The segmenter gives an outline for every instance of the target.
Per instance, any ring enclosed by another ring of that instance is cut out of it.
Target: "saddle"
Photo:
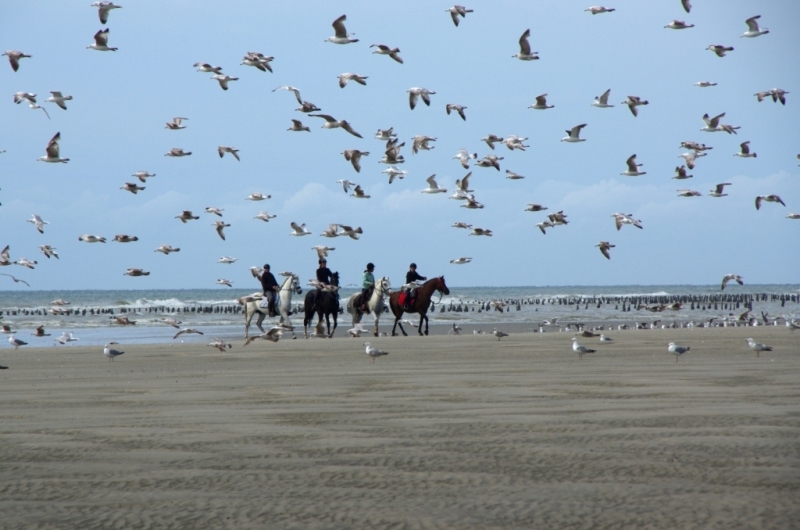
[[[360,294],[356,301],[356,307],[364,313],[369,314],[368,302],[372,295],[374,291],[374,284],[364,293]]]
[[[398,298],[398,304],[406,310],[413,308],[416,298],[416,294],[415,290],[410,290],[401,292]]]

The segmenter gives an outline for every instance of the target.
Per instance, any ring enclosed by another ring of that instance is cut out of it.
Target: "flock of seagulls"
[[[406,177],[407,172],[396,167],[406,162],[400,151],[405,145],[391,128],[378,130],[373,138],[387,143],[380,162],[389,166],[384,171],[390,183]],[[322,120],[322,129],[341,129],[360,140],[364,138],[348,121],[320,112],[322,108],[302,98],[299,88],[284,85],[271,90],[292,92],[300,106],[296,110]],[[712,147],[689,141],[681,143],[689,152],[682,154],[685,164],[675,168],[675,180],[692,179],[689,173]],[[453,158],[467,171],[473,166],[500,171],[504,157],[491,154],[481,157],[466,149],[460,149]],[[485,208],[470,189],[471,172],[455,183],[455,189],[449,198],[460,202],[461,208],[479,210]],[[701,132],[737,135],[741,127],[722,122],[725,116],[723,112],[713,117],[704,114]],[[332,22],[334,34],[323,41],[339,45],[352,45],[360,41],[346,29],[347,15],[341,15]],[[515,135],[504,137],[491,134],[482,139],[493,152],[496,145],[515,151],[525,151],[527,138]],[[197,61],[193,66],[199,72],[210,74],[223,90],[229,90],[231,83],[240,79],[223,73],[223,67]],[[36,160],[52,164],[66,164],[71,160],[60,156],[61,133],[57,132],[46,144],[44,155]],[[531,31],[527,28],[518,39],[518,51],[511,57],[522,61],[536,61],[543,58],[530,46]],[[327,238],[346,237],[356,240],[364,233],[362,228],[338,223],[330,226],[319,235]],[[271,73],[274,57],[251,51],[245,54],[240,64]],[[409,109],[414,111],[420,101],[430,107],[435,91],[422,87],[407,88]],[[560,211],[547,214],[547,220],[534,224],[545,236],[550,229],[568,225],[567,214]],[[118,48],[109,45],[110,30],[106,27],[97,31],[87,49],[116,52]],[[368,86],[369,76],[347,71],[337,76],[339,87]],[[352,148],[341,153],[357,174],[361,174],[363,157],[370,157],[370,151]],[[48,110],[39,104],[36,93],[22,92],[14,93],[14,104],[26,103],[31,109],[40,110],[50,119]],[[383,44],[371,44],[372,54],[386,55],[400,65],[405,64],[399,48]],[[629,95],[619,104],[627,106],[633,117],[638,119],[641,108],[651,104],[648,100],[636,95]],[[409,140],[413,154],[434,149],[435,137],[418,135]],[[740,37],[753,38],[769,34],[769,30],[759,25],[760,15],[746,19],[747,30]],[[348,179],[340,179],[344,192],[357,199],[370,199],[363,186]],[[583,122],[568,129],[561,142],[576,144],[588,141],[581,134],[588,124]],[[11,259],[7,245],[0,255],[0,265],[16,265],[33,269],[38,262],[25,258]],[[457,28],[474,10],[459,4],[445,10]],[[758,102],[770,99],[785,105],[788,91],[778,88],[755,93]],[[647,175],[633,153],[625,162],[626,170],[620,174],[631,178]],[[626,224],[643,230],[643,223],[631,214],[613,213],[617,231]],[[419,191],[427,195],[447,194],[449,189],[437,182],[435,173],[426,179],[427,187]],[[112,2],[95,2],[100,22],[106,24],[112,11],[123,7]],[[34,59],[23,51],[9,50],[2,54],[7,57],[13,71],[17,72],[23,59]],[[73,96],[52,90],[46,103],[51,103],[66,111]],[[469,230],[468,235],[493,237],[493,230],[456,221],[452,227]],[[445,103],[445,111],[467,121],[467,106],[459,103]],[[757,211],[766,202],[787,206],[777,194],[764,194],[754,198]],[[548,103],[548,93],[543,93],[527,108],[540,111],[554,109],[556,105]],[[291,221],[289,235],[297,237],[313,235],[307,224]],[[163,128],[172,131],[186,130],[189,117],[173,117]],[[591,106],[602,109],[612,108],[609,89],[593,99]],[[706,48],[722,59],[735,50],[733,45],[713,44]],[[216,149],[220,158],[231,157],[240,162],[240,149],[221,145]],[[734,157],[757,158],[748,141],[743,141]],[[211,224],[222,241],[226,240],[225,229],[232,225],[219,218]],[[36,213],[28,221],[42,235],[49,223]],[[694,24],[675,19],[664,27],[678,31],[694,28]],[[596,246],[606,259],[611,259],[611,250],[617,246],[608,241],[600,241]],[[120,189],[136,195],[148,188],[133,182],[125,182]],[[593,6],[584,10],[593,16],[614,13],[616,8]],[[732,183],[718,183],[707,195],[717,198],[729,196],[723,190]],[[298,119],[291,119],[290,132],[311,132],[311,128]],[[174,146],[164,156],[176,158],[191,156],[193,152]],[[77,239],[87,243],[106,243],[106,237],[84,233]],[[184,223],[200,219],[190,210],[185,210],[174,217]],[[151,272],[131,266],[123,274],[132,277],[148,276]],[[112,241],[120,243],[134,243],[140,238],[126,234],[117,234]],[[56,247],[41,244],[40,251],[48,258],[58,258]],[[678,358],[690,349],[670,342],[668,350]],[[116,343],[111,342],[104,347],[104,354],[111,360],[124,353],[110,347]],[[131,175],[143,184],[156,174],[138,170]],[[743,284],[741,276],[730,273],[722,279],[721,290],[731,281]],[[388,354],[365,343],[366,353],[371,359]],[[575,337],[572,349],[581,356],[596,351],[579,345]],[[254,192],[244,200],[257,202],[269,199],[271,195]],[[748,339],[749,346],[759,354],[772,348]],[[225,209],[207,206],[204,212],[223,219]],[[261,339],[276,341],[284,330],[274,328]],[[164,244],[154,250],[167,255],[182,249]],[[336,248],[319,245],[312,247],[321,258]],[[539,212],[549,210],[545,205],[530,203],[524,211]],[[253,219],[268,222],[276,216],[262,210]],[[473,257],[459,257],[451,260],[450,264],[465,265],[473,261]],[[688,189],[678,189],[681,197],[698,197],[700,192]],[[506,168],[505,179],[522,180],[524,176]],[[12,335],[8,341],[16,349],[26,344]],[[694,84],[701,88],[716,87],[717,82],[701,81]],[[63,344],[78,339],[66,334],[56,340]],[[223,351],[230,347],[220,340],[210,344]],[[175,334],[203,333],[191,328],[183,328]],[[685,13],[691,13],[689,0],[680,0]],[[237,258],[222,256],[219,263],[232,264]],[[216,284],[231,287],[230,280],[218,279]],[[508,335],[495,329],[494,334],[499,339]],[[800,219],[800,214],[790,213],[788,219]]]

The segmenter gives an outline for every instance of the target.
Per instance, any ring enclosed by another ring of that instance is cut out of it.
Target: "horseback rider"
[[[276,293],[280,290],[280,286],[273,275],[270,271],[270,265],[265,263],[261,278],[262,292],[267,301],[268,313],[270,317],[276,317],[275,302]]]
[[[324,258],[320,258],[318,262],[319,266],[316,272],[317,285],[316,286],[316,295],[314,299],[314,309],[316,309],[316,305],[319,303],[323,289],[333,284],[333,273],[327,266],[327,260]],[[334,295],[338,301],[339,296],[337,291]]]
[[[409,267],[409,270],[406,275],[406,286],[405,295],[404,310],[408,310],[412,308],[412,297],[416,295],[416,289],[418,288],[408,285],[419,280],[426,281],[426,277],[419,275],[416,271],[417,265],[412,262]]]
[[[327,266],[327,260],[324,258],[319,258],[319,266],[316,272],[316,276],[317,280],[322,285],[317,287],[318,290],[331,284],[332,282],[332,272]]]
[[[375,267],[373,263],[367,263],[366,269],[363,274],[362,285],[362,291],[360,299],[360,309],[362,313],[369,313],[369,309],[368,305],[369,299],[368,295],[374,287],[375,283],[375,279],[373,273]]]

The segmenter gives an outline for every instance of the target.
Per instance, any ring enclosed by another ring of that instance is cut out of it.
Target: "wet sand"
[[[3,406],[0,410],[0,528],[671,528],[797,528],[800,515],[800,336],[782,328],[610,331],[614,344],[581,338],[581,344],[599,350],[579,361],[567,333],[515,333],[499,342],[491,334],[371,339],[372,344],[391,353],[371,365],[359,339],[259,341],[243,349],[241,339],[225,354],[200,344],[118,346],[127,353],[110,363],[96,347],[0,349]],[[775,348],[757,358],[743,339],[750,336]],[[677,363],[665,347],[671,340],[692,348]]]

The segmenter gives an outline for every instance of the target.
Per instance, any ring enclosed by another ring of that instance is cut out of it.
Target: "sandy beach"
[[[490,334],[371,339],[371,343],[391,353],[371,364],[359,339],[259,341],[243,349],[241,339],[225,354],[201,344],[119,345],[127,353],[110,363],[96,347],[0,349],[3,406],[0,415],[0,528],[652,528],[797,528],[800,514],[800,335],[782,327],[691,329],[610,332],[613,344],[582,338],[580,343],[598,350],[579,361],[567,333],[514,333],[500,342]],[[745,342],[747,336],[775,347],[758,358]],[[692,348],[677,363],[666,347],[670,340]]]

